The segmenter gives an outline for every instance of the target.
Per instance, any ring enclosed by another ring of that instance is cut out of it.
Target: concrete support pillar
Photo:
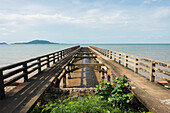
[[[66,73],[64,73],[63,78],[63,88],[66,88]]]
[[[112,77],[111,71],[108,67],[107,69],[107,82],[110,82],[111,80],[111,75]]]
[[[101,77],[102,80],[106,79],[105,78],[104,73],[105,75],[104,70],[104,68],[102,68]]]
[[[110,75],[107,75],[107,82],[108,82],[112,81],[109,79],[111,78]]]
[[[72,68],[72,66],[68,66],[68,71],[67,69],[68,74],[67,72],[68,78],[69,79],[71,79],[70,71]]]

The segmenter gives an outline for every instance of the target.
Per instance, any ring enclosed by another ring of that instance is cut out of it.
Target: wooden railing
[[[139,73],[139,69],[140,70],[143,72],[149,73],[149,78],[151,82],[154,82],[155,81],[155,77],[159,74],[162,74],[166,76],[170,76],[170,72],[169,69],[170,71],[169,67],[170,69],[170,64],[158,61],[152,60],[145,58],[140,57],[127,54],[126,53],[118,52],[110,50],[97,47],[93,46],[89,46],[92,48],[104,55],[110,58],[110,59],[114,59],[114,61],[119,63],[120,64],[124,65],[124,67],[131,69],[136,73]],[[156,77],[162,79],[163,79],[169,82],[170,80],[168,77]]]
[[[75,50],[81,46],[77,46],[70,48],[66,49],[56,52],[45,55],[38,57],[34,58],[24,61],[14,64],[3,67],[0,68],[0,98],[3,98],[5,95],[4,87],[5,89],[5,87],[10,85],[16,81],[22,78],[24,78],[24,82],[27,82],[28,80],[29,75],[34,76],[34,75],[41,72],[43,68],[48,68],[53,64],[54,64],[61,59],[67,55],[71,52]],[[35,72],[35,71],[39,71],[36,73]]]

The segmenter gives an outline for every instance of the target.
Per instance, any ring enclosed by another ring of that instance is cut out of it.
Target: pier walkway
[[[170,113],[170,91],[162,86],[154,82],[156,77],[159,73],[166,75],[160,78],[169,82],[169,78],[165,76],[170,76],[170,70],[169,72],[170,65],[166,63],[151,60],[122,53],[100,48],[94,46],[86,47],[75,46],[71,48],[66,49],[53,53],[35,58],[15,64],[0,68],[0,113],[23,113],[30,112],[36,104],[41,98],[44,93],[48,91],[51,87],[62,88],[85,88],[94,87],[101,79],[105,79],[105,81],[112,81],[114,76],[119,76],[126,75],[130,81],[132,91],[135,95],[151,112],[160,113]],[[19,81],[23,80],[23,82],[10,91],[6,91],[5,88],[15,84],[19,79]],[[149,75],[149,77],[145,76],[139,71],[147,72]]]

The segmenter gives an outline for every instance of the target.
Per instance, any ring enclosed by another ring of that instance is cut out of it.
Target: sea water
[[[32,58],[36,57],[50,53],[58,51],[64,49],[74,46],[77,46],[74,44],[22,44],[18,45],[0,45],[0,67],[6,66],[11,64],[26,60]],[[168,63],[170,63],[170,44],[94,44],[94,46],[100,47],[108,49],[119,52],[121,52],[133,55],[151,59]],[[80,46],[89,46],[89,44],[83,44]]]

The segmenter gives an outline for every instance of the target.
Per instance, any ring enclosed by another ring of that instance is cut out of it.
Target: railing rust
[[[71,52],[75,50],[81,46],[76,46],[74,47],[73,47],[56,52],[45,55],[38,57],[34,58],[24,61],[18,63],[3,67],[0,68],[0,99],[4,98],[5,97],[5,93],[4,88],[9,85],[22,78],[24,78],[24,82],[27,82],[28,80],[28,76],[29,74],[33,74],[33,72],[38,71],[39,74],[42,70],[42,67],[45,66],[47,67],[45,68],[49,68],[51,64],[50,63],[56,64],[55,63],[58,61],[63,58]],[[4,82],[7,78],[12,77],[11,79],[6,82]]]
[[[159,73],[169,76],[170,76],[170,71],[169,71],[166,69],[161,69],[164,68],[170,68],[170,64],[163,62],[152,60],[145,58],[140,57],[131,55],[124,53],[114,51],[107,49],[102,48],[93,46],[89,46],[92,48],[96,50],[102,54],[110,58],[110,59],[114,59],[114,61],[119,63],[120,64],[124,65],[124,67],[132,69],[128,66],[130,65],[132,68],[134,72],[139,73],[138,70],[140,70],[144,72],[149,73],[149,80],[152,82],[156,81],[155,80],[156,75],[157,77],[156,72]],[[165,79],[166,80],[169,78]]]

